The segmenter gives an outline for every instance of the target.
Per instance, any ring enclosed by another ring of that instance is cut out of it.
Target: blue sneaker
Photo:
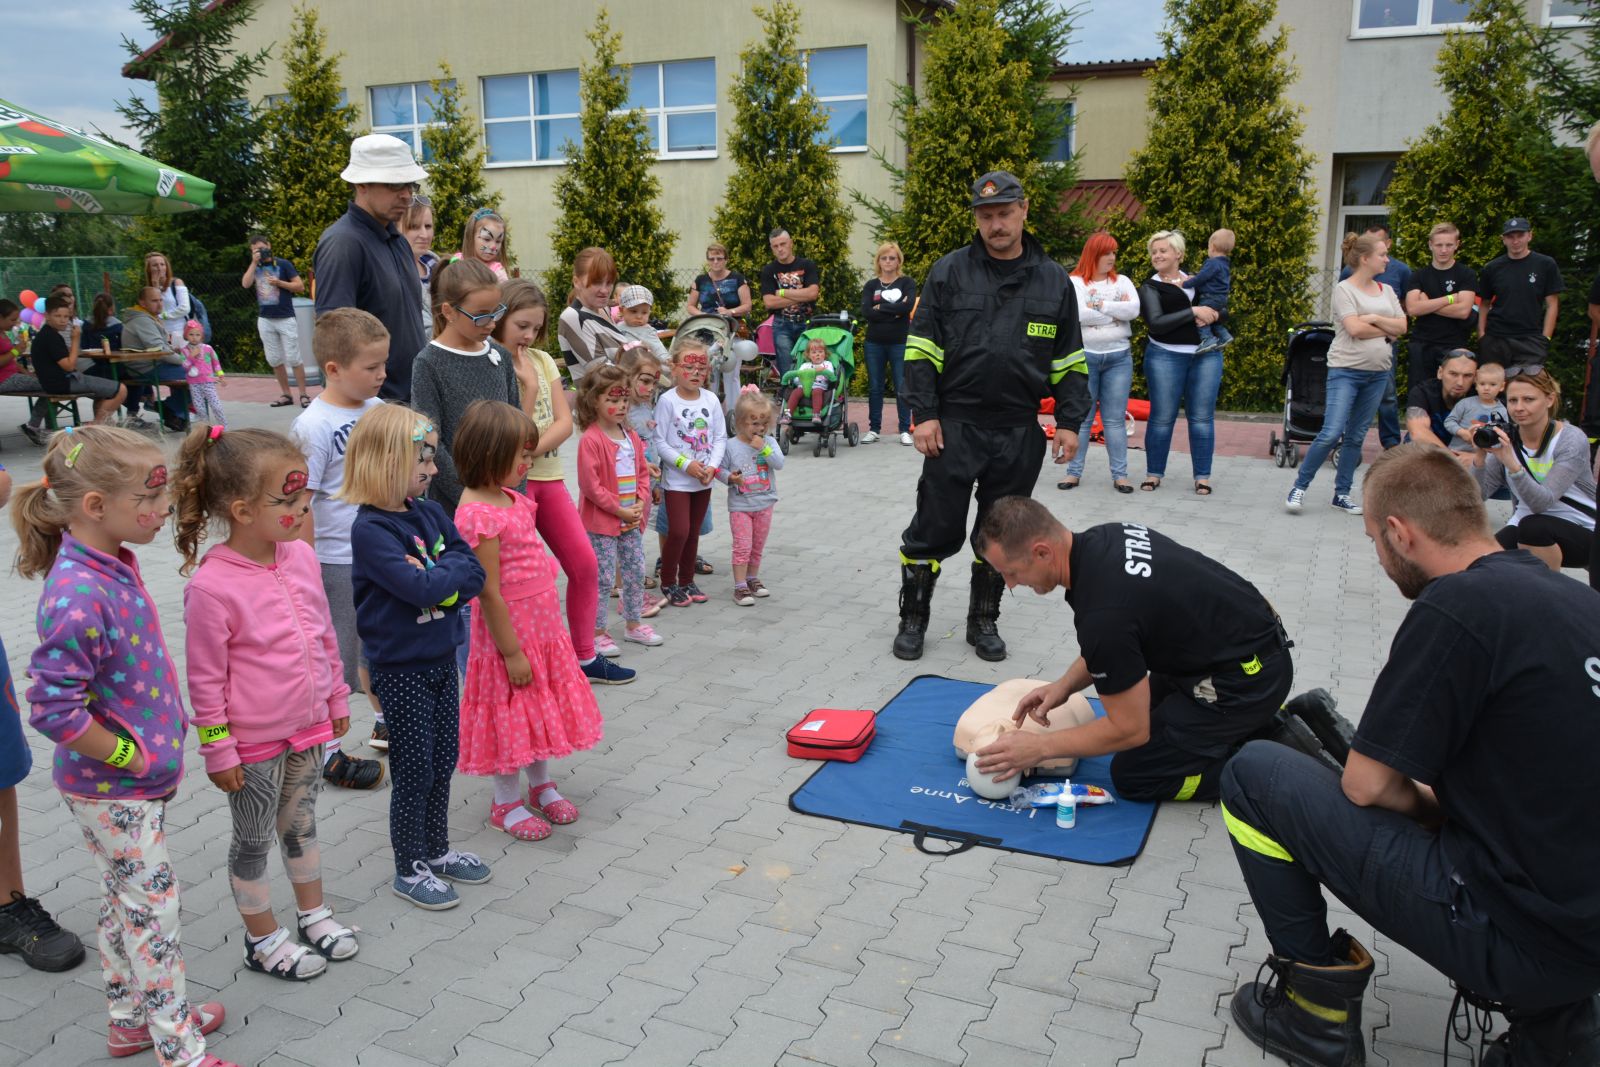
[[[430,862],[428,866],[433,874],[452,882],[467,884],[478,884],[488,881],[491,876],[491,869],[474,853],[449,850],[439,862]]]
[[[1336,509],[1352,515],[1361,515],[1363,511],[1362,507],[1347,495],[1336,495],[1331,502],[1331,506]]]
[[[447,910],[460,904],[459,898],[454,888],[438,878],[424,861],[414,861],[413,868],[416,873],[412,876],[396,875],[392,887],[395,894],[426,910]]]
[[[1288,510],[1295,511],[1302,510],[1305,493],[1305,490],[1297,486],[1293,486],[1289,492],[1285,502],[1285,506]]]
[[[636,671],[621,666],[603,656],[597,656],[589,664],[580,664],[581,670],[590,683],[612,685],[630,683],[636,678]]]

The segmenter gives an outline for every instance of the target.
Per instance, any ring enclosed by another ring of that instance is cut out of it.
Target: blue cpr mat
[[[1158,805],[1119,799],[1112,805],[1079,806],[1075,828],[1057,828],[1054,808],[1013,809],[1004,801],[987,801],[966,788],[964,762],[955,757],[952,739],[955,726],[964,710],[993,685],[920,675],[903,688],[876,716],[876,738],[856,763],[826,762],[789,798],[790,809],[805,814],[914,834],[916,847],[931,854],[953,854],[977,845],[1095,865],[1128,865],[1142,852]],[[1072,781],[1098,785],[1111,792],[1110,756],[1081,759]],[[1028,784],[1049,779],[1043,775],[1027,777]],[[1104,713],[1098,701],[1092,701],[1098,715]]]

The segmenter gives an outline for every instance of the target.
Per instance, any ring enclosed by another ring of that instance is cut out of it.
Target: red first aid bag
[[[875,735],[875,712],[870,710],[817,709],[812,711],[786,733],[787,751],[791,757],[806,759],[840,760],[850,762],[859,760]]]

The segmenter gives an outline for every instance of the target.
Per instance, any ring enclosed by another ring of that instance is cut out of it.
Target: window
[[[482,79],[483,107],[487,166],[565,162],[566,142],[581,143],[579,80],[578,72],[574,69],[544,73],[486,77]]]
[[[717,144],[716,111],[716,72],[713,58],[663,63],[634,64],[631,68],[627,109],[640,108],[645,112],[645,121],[651,132],[651,142],[660,158],[709,157],[715,155]]]
[[[1458,28],[1469,24],[1470,0],[1354,0],[1354,17],[1353,36],[1375,36],[1432,33],[1448,28]]]
[[[816,97],[828,119],[827,130],[817,138],[820,143],[831,143],[834,150],[865,150],[867,146],[867,50],[865,46],[813,50],[806,54],[807,86]]]
[[[1583,0],[1546,0],[1545,23],[1558,26],[1575,26],[1585,24],[1589,5]]]
[[[1345,233],[1362,233],[1370,225],[1381,222],[1387,224],[1389,213],[1387,202],[1387,191],[1392,179],[1397,157],[1357,158],[1343,160],[1337,214],[1338,227],[1332,248],[1335,258]]]
[[[265,109],[270,110],[286,102],[291,94],[285,93],[269,94],[263,100]],[[348,105],[348,91],[342,88],[338,95],[337,106],[343,107]]]
[[[372,132],[392,135],[404,141],[420,154],[423,164],[431,161],[431,153],[422,142],[421,129],[434,124],[434,108],[435,98],[429,81],[369,87],[372,118]],[[455,86],[453,80],[448,85]]]
[[[1058,137],[1044,158],[1044,162],[1055,163],[1069,162],[1073,157],[1075,133],[1075,101],[1054,101],[1054,106],[1061,112],[1063,124]]]

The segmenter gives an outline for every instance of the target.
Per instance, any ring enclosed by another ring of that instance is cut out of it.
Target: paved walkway
[[[798,449],[780,478],[782,498],[764,573],[775,595],[747,610],[730,603],[724,514],[705,549],[719,572],[703,582],[710,604],[665,613],[663,648],[628,647],[622,662],[641,671],[637,683],[598,691],[608,728],[601,747],[559,765],[559,784],[584,815],[543,844],[523,845],[484,827],[490,792],[486,780],[457,776],[451,818],[455,843],[494,865],[491,884],[464,888],[458,910],[423,914],[391,896],[386,793],[325,792],[320,810],[327,890],[343,921],[361,926],[361,955],[298,987],[243,970],[242,931],[226,882],[229,812],[195,757],[168,817],[184,904],[183,941],[193,996],[224,1001],[229,1014],[213,1050],[250,1067],[461,1064],[800,1066],[1260,1065],[1262,1057],[1228,1022],[1227,996],[1254,973],[1267,948],[1214,804],[1164,805],[1144,854],[1128,869],[1077,866],[983,848],[943,860],[917,853],[906,836],[792,814],[785,799],[815,768],[785,756],[781,733],[813,706],[879,706],[918,673],[982,680],[1058,674],[1076,650],[1069,616],[1057,597],[1008,596],[1001,624],[1013,655],[1001,666],[980,662],[962,640],[965,583],[946,581],[936,595],[929,647],[920,664],[892,659],[897,532],[908,518],[919,464],[914,452],[889,440],[818,459]],[[1292,517],[1279,506],[1289,479],[1265,457],[1265,425],[1224,428],[1255,447],[1218,459],[1213,497],[1187,492],[1186,457],[1177,456],[1162,491],[1119,496],[1110,491],[1102,449],[1094,449],[1084,488],[1060,494],[1048,466],[1038,495],[1072,526],[1135,518],[1215,556],[1252,579],[1275,602],[1296,642],[1296,687],[1329,686],[1358,717],[1405,604],[1380,572],[1359,521],[1319,506]],[[104,1000],[92,961],[67,975],[37,975],[0,956],[0,1064],[105,1064]],[[1438,1065],[1450,990],[1437,974],[1332,901],[1335,913],[1378,957],[1364,1020],[1374,1064]],[[49,747],[31,730],[37,769],[21,787],[23,853],[30,891],[92,944],[98,884],[47,774]],[[34,639],[32,613],[40,585],[5,574],[0,630],[19,681]],[[140,554],[172,648],[182,651],[181,588],[175,553],[164,538]],[[242,387],[225,398],[232,423],[286,428],[294,412],[246,401]],[[20,482],[38,477],[38,452],[14,430],[0,436],[0,458]],[[276,902],[287,915],[289,890],[274,859]],[[351,737],[364,736],[371,720],[359,698]],[[827,669],[793,650],[830,649]],[[15,550],[9,522],[0,533],[0,559]],[[21,417],[16,404],[0,406],[2,427]]]

